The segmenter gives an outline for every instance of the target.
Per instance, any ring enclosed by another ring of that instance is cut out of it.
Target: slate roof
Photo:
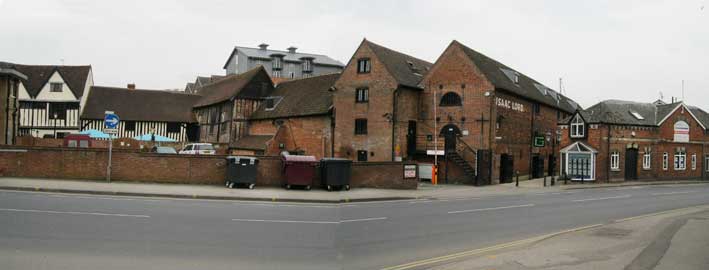
[[[428,72],[430,68],[433,64],[424,60],[419,59],[393,50],[374,43],[365,39],[364,41],[384,65],[389,73],[395,78],[400,85],[409,87],[420,88],[419,83]]]
[[[195,84],[197,87],[201,87],[205,85],[210,83],[211,82],[211,78],[209,77],[198,76],[195,81]]]
[[[57,70],[75,97],[80,98],[83,94],[84,88],[92,66],[64,66],[42,65],[21,65],[15,65],[17,70],[27,76],[27,80],[21,80],[30,97],[36,97],[55,71]]]
[[[1,62],[0,60],[0,74],[5,74],[15,76],[21,79],[26,80],[27,76],[18,71],[15,64],[6,62]]]
[[[193,92],[194,89],[195,91],[195,87],[194,83],[189,82],[189,83],[186,84],[185,89],[184,91],[189,93]]]
[[[302,62],[301,58],[313,58],[313,65],[322,65],[344,67],[344,64],[328,56],[319,54],[303,53],[298,52],[294,53],[291,53],[287,51],[273,50],[267,49],[266,51],[259,48],[255,48],[235,46],[223,67],[225,69],[232,58],[237,52],[241,52],[248,57],[253,58],[267,60],[271,60],[271,55],[276,54],[282,55],[284,56],[283,60],[290,62]]]
[[[333,97],[332,92],[328,90],[334,85],[340,74],[331,74],[289,81],[278,84],[270,96],[275,97],[281,97],[273,110],[267,110],[264,103],[252,114],[251,119],[270,119],[292,117],[306,116],[327,114],[333,104]]]
[[[262,150],[262,151],[266,149],[266,145],[275,135],[247,135],[234,142],[231,143],[230,148],[249,150]]]
[[[646,103],[618,100],[605,100],[579,112],[587,123],[602,123],[622,125],[653,126],[658,126],[663,119],[682,103],[678,102],[668,104]],[[692,106],[687,106],[689,109],[705,127],[709,127],[709,114],[700,108]],[[573,115],[560,121],[561,124],[568,124]],[[639,119],[633,116],[633,112],[638,114],[644,119]]]
[[[219,103],[236,98],[261,98],[267,96],[272,91],[273,87],[270,77],[263,67],[259,66],[241,74],[235,74],[227,76],[225,78],[209,84],[202,86],[198,93],[203,97],[193,107],[203,107]]]
[[[513,94],[518,95],[567,112],[572,113],[581,108],[577,103],[556,91],[513,69],[489,57],[466,46],[454,40],[452,45],[457,45],[461,47],[465,53],[475,64],[490,82],[498,89],[503,89]],[[519,75],[517,84],[512,79],[515,73]]]
[[[133,90],[125,88],[104,87],[100,86],[92,86],[81,116],[82,119],[103,119],[105,111],[113,111],[118,114],[121,120],[140,121],[188,122],[187,123],[196,122],[192,110],[192,105],[200,99],[200,95],[189,94],[181,92],[153,90]]]

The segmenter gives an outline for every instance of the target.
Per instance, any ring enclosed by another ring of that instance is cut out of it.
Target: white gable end
[[[61,76],[57,70],[52,75],[48,81],[42,88],[38,95],[37,94],[36,100],[49,101],[79,101],[77,97],[75,97],[73,93],[69,87]],[[59,92],[51,92],[51,87],[52,83],[62,83],[62,90]]]
[[[21,100],[31,100],[31,98],[25,87],[23,83],[21,83],[19,84],[18,95],[18,99]]]

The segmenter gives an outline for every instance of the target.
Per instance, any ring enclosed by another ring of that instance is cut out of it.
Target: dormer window
[[[576,114],[572,120],[570,125],[571,127],[570,132],[570,136],[573,138],[581,138],[585,136],[585,125],[583,120],[580,115],[581,114]]]
[[[264,100],[265,110],[267,111],[274,110],[280,101],[281,99],[281,97],[269,97]]]
[[[358,59],[357,64],[357,73],[369,73],[371,70],[371,62],[369,58],[361,58],[363,59]]]

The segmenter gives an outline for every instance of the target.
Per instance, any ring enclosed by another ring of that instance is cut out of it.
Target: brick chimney
[[[128,85],[127,83],[127,88],[130,90],[134,90],[136,89],[136,85],[133,83],[129,83]]]
[[[258,45],[259,49],[263,50],[267,50],[267,49],[269,45],[265,43],[262,43]]]
[[[297,47],[291,46],[287,48],[288,52],[292,54],[295,54],[297,49]]]

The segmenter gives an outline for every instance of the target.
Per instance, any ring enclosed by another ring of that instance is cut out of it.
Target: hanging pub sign
[[[684,121],[679,121],[675,123],[674,128],[674,142],[689,142],[689,130],[690,128],[688,124]]]
[[[524,112],[524,105],[520,103],[512,101],[498,97],[496,97],[496,103],[498,107],[500,107],[520,112]]]

